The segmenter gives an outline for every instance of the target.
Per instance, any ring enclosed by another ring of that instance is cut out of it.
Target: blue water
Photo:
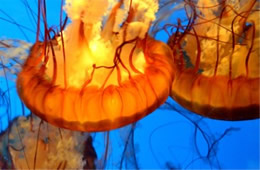
[[[135,143],[134,148],[139,167],[148,168],[175,168],[209,168],[211,162],[213,167],[233,169],[239,168],[246,169],[252,168],[259,169],[259,120],[243,121],[232,122],[215,120],[204,118],[189,112],[180,106],[171,99],[167,101],[172,104],[178,111],[171,109],[167,109],[165,105],[158,109],[154,112],[137,123],[135,131]],[[31,17],[29,9],[25,4],[26,0],[0,0],[0,38],[21,39],[31,43],[35,41],[35,36],[36,25],[34,21],[35,18]],[[22,105],[17,95],[14,81],[8,81],[8,87],[5,78],[0,78],[0,87],[2,92],[7,95],[6,100],[0,101],[0,117],[1,119],[0,128],[5,129],[8,124],[8,111],[10,120],[17,116],[22,114]],[[59,23],[59,17],[60,1],[56,0],[51,1],[47,0],[48,13],[47,18],[49,22],[49,26],[53,24],[56,25]],[[125,143],[118,143],[120,136],[114,134],[114,132],[126,130],[120,129],[111,133],[111,138],[115,145],[125,145]],[[94,144],[100,157],[102,149],[99,150],[100,144],[98,140],[100,134],[98,133]],[[37,1],[30,0],[30,5],[37,14],[36,7]],[[168,39],[163,32],[156,37],[159,39],[164,40]],[[112,154],[116,155],[121,151],[121,147],[115,147]],[[195,125],[199,125],[203,132],[199,131],[195,134]],[[212,149],[207,158],[208,151],[207,139]],[[219,137],[228,129],[231,130],[222,138]],[[217,139],[221,139],[217,144],[213,145]],[[117,166],[109,163],[110,168]],[[29,110],[25,109],[25,114],[29,114]],[[189,119],[196,122],[193,124]],[[18,28],[17,24],[21,25]]]

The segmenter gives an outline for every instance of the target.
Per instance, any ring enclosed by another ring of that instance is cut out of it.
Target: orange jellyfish
[[[38,18],[42,17],[44,21],[45,34],[43,43],[39,41],[40,26],[38,23],[37,39],[17,79],[17,87],[20,98],[30,110],[44,120],[56,126],[73,130],[84,131],[104,131],[114,129],[135,122],[153,111],[163,103],[165,102],[170,92],[170,88],[173,78],[172,70],[173,72],[172,56],[170,48],[162,42],[157,41],[150,37],[147,32],[152,22],[155,18],[155,14],[158,9],[158,4],[157,0],[148,0],[144,1],[132,0],[125,1],[99,0],[66,0],[65,10],[72,22],[64,29],[65,22],[60,24],[61,29],[52,39],[50,34],[56,31],[48,27],[44,11],[44,1],[40,1],[38,10]]]
[[[196,4],[190,1],[185,1],[185,7],[188,19],[186,26],[180,24],[176,25],[177,31],[169,40],[169,44],[174,52],[175,77],[172,86],[171,96],[183,106],[192,111],[210,118],[228,120],[243,120],[259,118],[259,83],[260,79],[259,44],[260,17],[259,8],[259,1],[253,0],[249,1],[245,0],[224,0],[220,1],[214,0],[198,0]]]

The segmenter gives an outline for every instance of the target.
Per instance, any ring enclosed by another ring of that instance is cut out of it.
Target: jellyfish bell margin
[[[145,30],[147,25],[135,20],[135,15],[139,14],[138,12],[139,8],[149,8],[148,12],[157,12],[156,1],[151,2],[149,5],[140,7],[139,2],[135,1],[131,2],[126,20],[128,24],[123,23],[117,34],[114,33],[115,26],[116,12],[122,8],[123,1],[118,2],[113,6],[107,21],[101,32],[95,27],[100,27],[101,21],[98,13],[96,19],[84,21],[84,17],[78,18],[72,15],[73,8],[79,4],[73,4],[73,1],[68,1],[67,11],[72,20],[72,24],[54,40],[46,39],[42,42],[36,41],[17,78],[17,90],[20,97],[27,107],[35,114],[44,120],[56,126],[73,130],[90,132],[105,131],[118,128],[135,122],[153,111],[165,102],[170,92],[171,85],[173,78],[173,63],[171,51],[167,45],[148,36]],[[91,1],[92,4],[85,3],[84,5],[101,5],[96,1]],[[133,31],[137,24],[137,31]],[[125,9],[128,6],[124,4]],[[101,10],[102,15],[105,12]],[[153,4],[155,7],[151,8]]]
[[[168,43],[174,54],[174,70],[175,78],[173,82],[171,96],[179,103],[186,108],[194,112],[213,119],[230,120],[243,120],[256,119],[260,117],[260,95],[259,86],[260,78],[259,41],[259,2],[255,1],[222,1],[222,3],[211,1],[200,0],[196,3],[187,4],[193,13],[188,17],[189,23],[186,27],[181,25],[177,26],[178,29],[183,31],[183,33],[177,32],[170,37]]]
[[[164,103],[168,96],[170,91],[170,85],[172,81],[172,67],[166,56],[169,56],[170,52],[167,46],[162,43],[151,39],[150,42],[146,42],[147,58],[150,60],[145,69],[145,74],[132,77],[127,81],[122,82],[120,86],[110,85],[104,88],[100,88],[93,86],[87,86],[81,89],[71,88],[65,89],[54,85],[49,81],[44,78],[44,70],[37,61],[41,55],[40,53],[42,46],[39,42],[35,44],[31,51],[30,55],[24,64],[23,69],[18,76],[17,83],[18,94],[25,104],[32,112],[48,122],[49,122],[57,126],[80,131],[104,131],[114,129],[135,122],[153,111],[162,104]],[[154,51],[154,49],[162,49],[155,46],[162,46],[167,54],[162,57],[162,51]],[[114,120],[110,120],[110,116],[114,118]]]

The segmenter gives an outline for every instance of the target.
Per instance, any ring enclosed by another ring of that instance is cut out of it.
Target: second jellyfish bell
[[[186,10],[191,12],[188,18],[189,20],[187,27],[179,26],[179,30],[183,29],[182,33],[178,32],[171,37],[169,41],[169,46],[173,49],[174,55],[175,67],[174,71],[175,77],[172,87],[171,95],[175,100],[188,109],[194,112],[210,118],[228,120],[246,120],[259,118],[260,114],[259,111],[260,95],[259,86],[260,79],[259,40],[259,1],[254,0],[250,1],[242,0],[244,1],[224,1],[218,2],[212,1],[200,0],[195,4],[186,4]]]

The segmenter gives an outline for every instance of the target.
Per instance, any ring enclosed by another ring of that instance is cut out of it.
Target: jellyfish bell
[[[259,95],[260,68],[259,53],[259,1],[248,1],[244,0],[240,1],[214,1],[198,0],[196,4],[187,4],[186,10],[191,12],[188,25],[180,36],[180,32],[173,35],[169,40],[169,44],[174,52],[175,67],[174,68],[175,78],[173,82],[171,95],[175,100],[188,109],[207,117],[226,120],[243,120],[259,118],[259,104],[260,100]],[[179,29],[185,28],[179,25]]]
[[[72,22],[51,41],[48,30],[45,29],[45,38],[43,42],[37,41],[32,48],[29,56],[25,62],[22,69],[17,78],[17,87],[20,98],[30,110],[41,118],[54,125],[72,130],[87,131],[102,131],[114,129],[135,122],[153,111],[166,100],[170,92],[170,86],[172,82],[172,56],[170,48],[163,43],[155,40],[148,36],[147,32],[152,22],[155,18],[155,14],[158,8],[158,2],[154,0],[139,1],[133,0],[124,1],[100,0],[91,0],[87,1],[77,0],[66,0],[65,9]]]

